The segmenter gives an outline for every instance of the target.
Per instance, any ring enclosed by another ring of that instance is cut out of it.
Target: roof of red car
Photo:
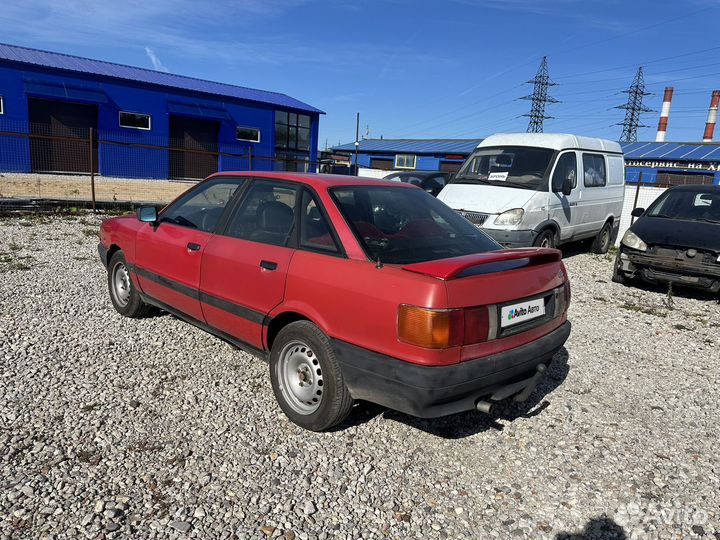
[[[342,175],[288,172],[260,171],[228,171],[216,173],[214,176],[250,176],[258,178],[269,178],[301,182],[316,188],[325,187],[364,185],[391,185],[396,187],[415,188],[411,184],[374,178]]]

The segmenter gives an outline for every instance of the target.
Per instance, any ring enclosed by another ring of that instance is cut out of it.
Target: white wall
[[[616,242],[617,246],[630,225],[631,221],[631,212],[635,207],[639,207],[647,209],[649,205],[657,199],[661,194],[665,192],[667,188],[652,187],[646,186],[641,186],[638,193],[638,186],[634,184],[628,184],[625,188],[625,193],[624,202],[620,224],[620,228]],[[637,194],[637,202],[635,205],[635,198]]]
[[[382,178],[392,173],[398,171],[391,170],[387,170],[375,169],[360,167],[358,172],[358,176],[373,178]]]

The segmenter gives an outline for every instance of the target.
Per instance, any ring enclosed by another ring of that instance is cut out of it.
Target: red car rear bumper
[[[431,367],[411,363],[370,351],[339,340],[331,340],[342,369],[343,376],[353,398],[370,401],[418,417],[433,418],[475,409],[478,400],[491,398],[494,394],[503,394],[503,390],[522,381],[531,381],[541,363],[548,366],[554,355],[563,345],[569,336],[571,328],[569,321],[550,333],[526,345],[486,357],[446,366]],[[524,388],[521,383],[517,388],[518,393]]]

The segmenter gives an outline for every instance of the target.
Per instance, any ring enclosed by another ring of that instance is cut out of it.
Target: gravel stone
[[[409,538],[555,539],[560,538],[720,538],[720,428],[720,305],[715,298],[674,288],[671,307],[666,288],[626,287],[611,282],[612,260],[570,247],[563,251],[574,291],[569,316],[574,329],[527,403],[501,402],[491,416],[470,412],[439,419],[414,418],[367,403],[358,403],[349,421],[334,432],[315,434],[293,426],[275,403],[265,363],[172,316],[157,312],[139,320],[124,319],[113,310],[106,290],[106,272],[98,260],[96,231],[101,219],[88,213],[63,217],[24,216],[0,219],[0,478],[0,538],[131,538],[151,539],[204,538],[294,538],[301,540]],[[29,267],[8,264],[11,258]]]

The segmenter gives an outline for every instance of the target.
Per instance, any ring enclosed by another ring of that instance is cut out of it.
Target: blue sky
[[[530,102],[517,99],[533,91],[525,82],[534,76],[542,56],[547,54],[551,78],[559,84],[550,93],[562,102],[549,107],[545,131],[571,132],[618,139],[625,111],[611,108],[627,101],[623,89],[630,85],[638,65],[643,65],[649,92],[645,104],[659,112],[664,85],[674,86],[675,92],[669,123],[668,140],[695,141],[701,138],[712,89],[720,89],[720,0],[639,1],[541,0],[214,0],[124,0],[120,3],[88,0],[8,0],[0,12],[1,41],[173,72],[185,75],[286,93],[328,112],[321,118],[320,147],[354,140],[356,111],[361,113],[362,134],[388,138],[475,138],[502,131],[525,131]],[[639,140],[654,140],[658,112],[642,116],[649,128],[639,130]]]

